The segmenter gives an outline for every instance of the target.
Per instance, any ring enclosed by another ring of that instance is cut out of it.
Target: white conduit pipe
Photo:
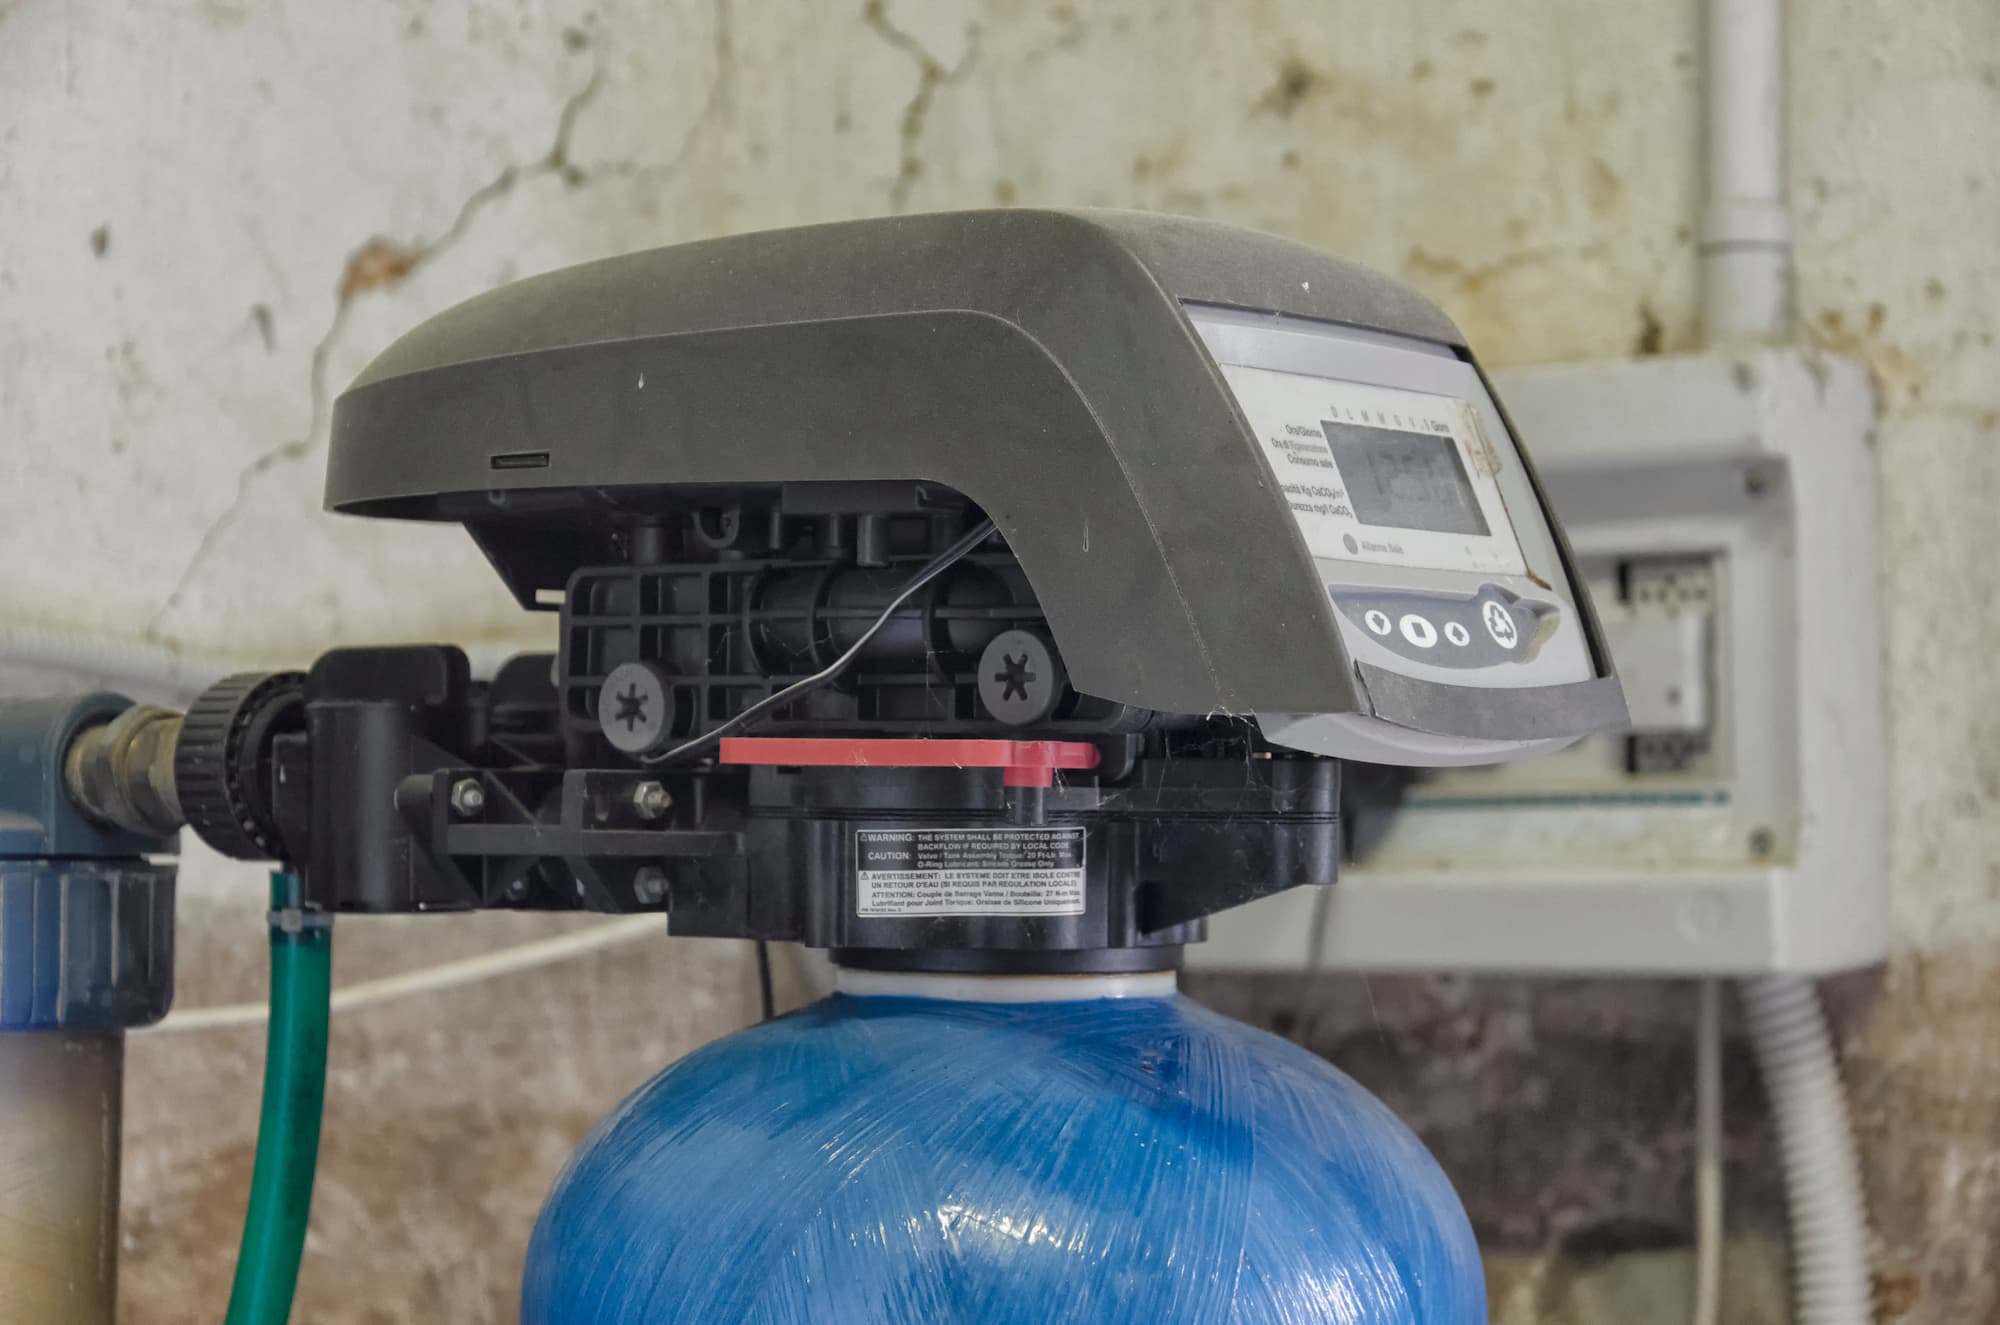
[[[0,620],[0,666],[89,678],[138,701],[183,707],[216,681],[235,672],[303,666],[297,658],[281,659],[273,655],[231,657],[184,651],[149,641],[121,637],[104,632]],[[490,678],[504,661],[521,653],[554,651],[552,640],[496,640],[465,646],[474,677]]]
[[[1699,237],[1703,334],[1708,343],[1779,340],[1790,330],[1792,249],[1785,181],[1785,103],[1783,0],[1706,0],[1706,196]]]
[[[1702,336],[1712,344],[1782,340],[1792,327],[1792,233],[1784,175],[1784,0],[1705,0],[1708,146],[1700,254],[1702,273]],[[1868,1321],[1868,1216],[1840,1072],[1814,984],[1794,977],[1758,977],[1741,985],[1744,1003],[1778,1134],[1792,1228],[1793,1317],[1802,1325],[1866,1325]]]
[[[1809,979],[1772,976],[1742,981],[1742,1000],[1776,1126],[1789,1207],[1794,1285],[1794,1318],[1801,1325],[1867,1325],[1872,1320],[1868,1236],[1859,1166],[1837,1061],[1816,991]]]
[[[1786,185],[1784,0],[1705,0],[1706,112],[1705,198],[1699,241],[1702,334],[1709,344],[1779,341],[1791,332],[1793,261]],[[1777,1131],[1785,1177],[1791,1231],[1796,1321],[1803,1325],[1866,1325],[1871,1320],[1869,1246],[1865,1200],[1839,1069],[1815,987],[1805,978],[1770,976],[1743,981],[1741,993]],[[1698,1179],[1703,1230],[1719,1242],[1720,1157],[1708,1157],[1717,1170]],[[1710,1245],[1700,1258],[1709,1281],[1698,1288],[1697,1313],[1712,1309],[1720,1247]],[[1711,1109],[1720,1083],[1710,1080]]]
[[[227,659],[178,651],[155,643],[84,630],[0,621],[0,666],[19,667],[45,672],[80,675],[146,702],[185,704],[216,680],[246,665]]]

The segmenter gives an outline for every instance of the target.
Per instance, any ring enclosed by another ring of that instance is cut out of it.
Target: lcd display
[[[1451,436],[1329,421],[1320,423],[1357,520],[1366,525],[1464,535],[1489,536],[1490,529]]]

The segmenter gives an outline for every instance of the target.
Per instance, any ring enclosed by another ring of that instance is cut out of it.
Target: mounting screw
[[[527,880],[523,877],[517,877],[508,884],[506,891],[507,896],[511,899],[518,900],[526,898],[529,887]]]
[[[635,900],[644,905],[655,905],[664,900],[667,890],[667,880],[663,870],[656,866],[643,866],[635,873],[633,883]]]
[[[1752,498],[1761,498],[1775,491],[1782,479],[1784,471],[1780,465],[1768,462],[1747,467],[1744,474],[1745,493]]]
[[[599,693],[597,708],[599,727],[612,746],[623,753],[636,756],[648,754],[662,746],[670,736],[674,714],[671,686],[664,672],[649,662],[626,662],[615,667],[606,678]]]
[[[1757,827],[1751,831],[1748,837],[1749,850],[1754,857],[1763,858],[1770,856],[1775,844],[1773,831],[1766,827]]]
[[[982,704],[995,719],[1009,726],[1024,726],[1043,721],[1058,705],[1068,680],[1051,644],[1039,634],[1021,629],[1009,629],[995,636],[982,651],[977,670],[977,689]]]
[[[671,796],[659,781],[647,780],[639,783],[632,789],[632,807],[642,819],[656,820],[663,816],[673,803]]]
[[[482,811],[485,803],[483,789],[477,779],[467,778],[458,781],[453,785],[450,795],[450,807],[460,817],[474,817]]]

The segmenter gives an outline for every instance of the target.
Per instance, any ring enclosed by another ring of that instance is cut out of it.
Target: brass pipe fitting
[[[174,781],[174,761],[182,727],[182,714],[155,706],[134,705],[106,723],[84,730],[71,744],[64,763],[64,783],[70,798],[87,816],[100,823],[149,836],[167,836],[185,823]]]

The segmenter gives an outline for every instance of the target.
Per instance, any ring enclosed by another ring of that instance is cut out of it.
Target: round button
[[[1431,648],[1437,641],[1437,631],[1430,621],[1420,615],[1410,614],[1400,618],[1399,626],[1402,636],[1411,644],[1419,648]]]
[[[1518,628],[1511,613],[1503,603],[1490,599],[1484,603],[1482,610],[1483,624],[1494,641],[1503,648],[1512,649],[1518,641]]]
[[[1446,624],[1444,631],[1445,638],[1453,645],[1459,647],[1467,646],[1470,641],[1470,634],[1461,622],[1453,621]]]
[[[1363,620],[1368,629],[1373,633],[1379,636],[1387,636],[1392,628],[1391,620],[1386,614],[1378,609],[1371,609],[1364,614]]]

